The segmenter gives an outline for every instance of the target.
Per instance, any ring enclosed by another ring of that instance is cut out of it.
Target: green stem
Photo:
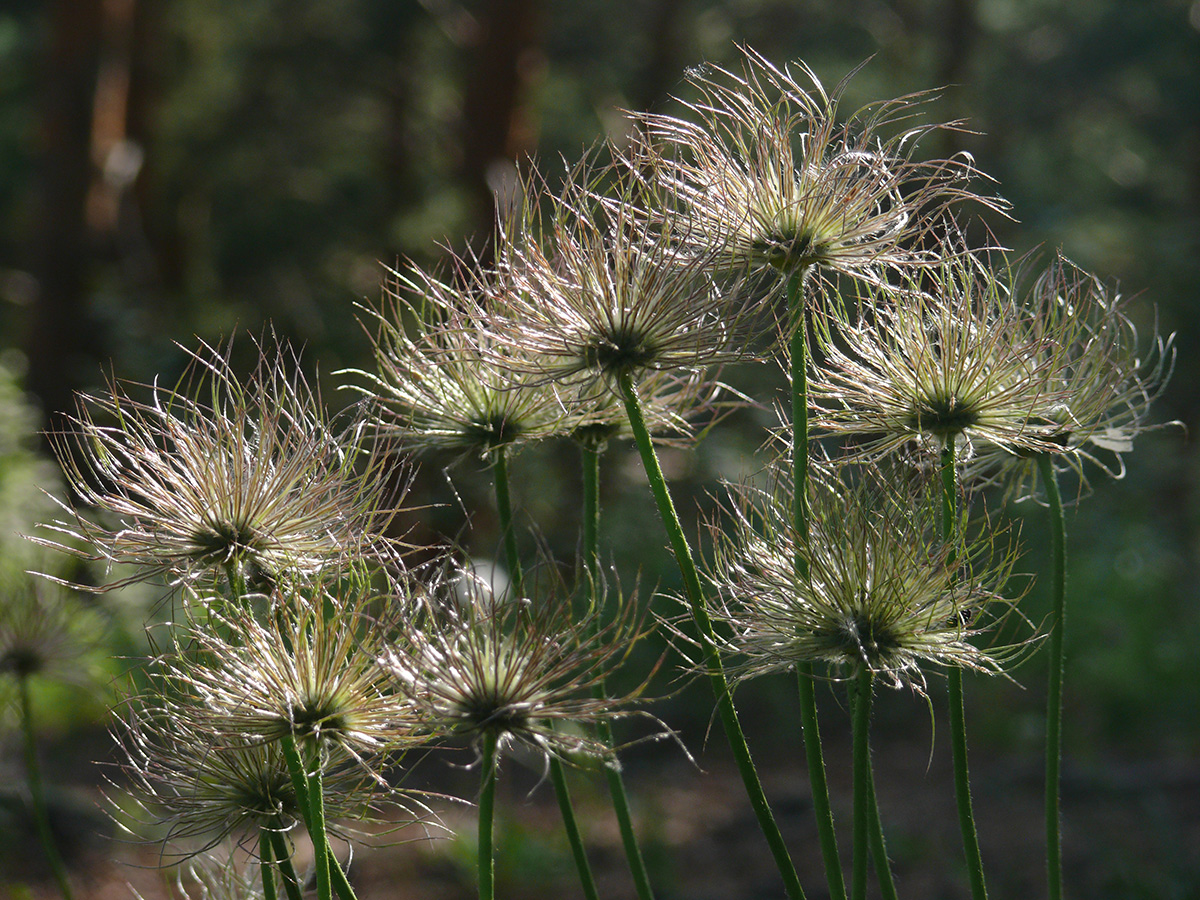
[[[1049,623],[1049,668],[1048,672],[1045,777],[1045,815],[1048,891],[1049,900],[1061,900],[1063,879],[1062,874],[1060,794],[1061,777],[1063,690],[1065,659],[1064,649],[1066,589],[1066,531],[1062,500],[1051,457],[1046,453],[1038,456],[1039,472],[1046,489],[1050,512],[1053,567],[1052,574],[1052,611]]]
[[[604,765],[605,774],[625,853],[639,900],[653,900],[653,892],[644,860],[634,827],[628,796],[619,764],[615,757]],[[592,592],[597,590],[600,584],[599,543],[600,506],[599,499],[600,451],[590,447],[582,447],[583,515],[582,553]],[[615,745],[611,724],[605,720],[597,724],[598,734],[605,747],[611,752]],[[593,696],[600,701],[608,695],[602,680],[593,687]],[[588,599],[594,611],[595,599],[594,594]]]
[[[564,826],[582,887],[589,900],[596,900],[596,889],[577,821],[570,799],[566,778],[560,761],[552,758],[550,764],[553,785],[564,822]],[[503,450],[497,452],[493,467],[494,485],[501,526],[504,531],[507,562],[514,596],[519,597],[523,594],[523,575],[512,524],[513,520],[508,472]]]
[[[477,867],[479,900],[494,900],[494,858],[493,835],[495,798],[497,771],[497,739],[494,733],[487,731],[482,736],[481,786],[478,810],[478,860]]]
[[[269,834],[266,828],[261,828],[260,833],[259,847],[260,861],[260,875],[263,891],[263,900],[277,900],[278,896],[272,864],[272,857]]]
[[[803,268],[792,274],[787,283],[791,335],[790,346],[790,374],[791,380],[793,496],[793,521],[799,545],[806,544],[809,532],[809,513],[807,489],[808,459],[807,333],[803,291],[808,269]],[[797,564],[801,575],[807,575],[807,559],[798,556]]]
[[[851,900],[865,900],[867,892],[866,879],[868,867],[868,850],[871,820],[870,809],[871,804],[869,731],[872,685],[872,672],[865,666],[861,666],[851,687],[853,716],[852,748],[853,764],[853,835]]]
[[[319,746],[315,750],[315,763],[310,769],[302,760],[293,735],[287,735],[281,740],[290,775],[313,847],[318,896],[319,900],[332,900],[332,884],[329,859],[331,855],[326,828],[324,809],[323,763]]]
[[[580,878],[585,897],[589,900],[599,900],[598,894],[582,838],[571,801],[563,763],[553,756],[550,761],[550,772],[568,840]]]
[[[791,900],[802,900],[804,893],[758,776],[736,712],[722,662],[716,647],[712,624],[705,606],[699,577],[691,551],[674,506],[653,445],[631,375],[626,371],[619,376],[619,386],[631,427],[658,510],[678,564],[691,614],[699,633],[699,642],[706,659],[710,683],[715,696],[719,715],[750,801]]]
[[[962,668],[953,665],[948,673],[949,712],[956,801],[965,857],[974,900],[986,900],[987,894],[982,858],[973,810],[970,786]],[[953,544],[957,537],[958,499],[954,438],[951,434],[946,438],[941,461],[943,514],[942,519],[943,539]]]
[[[814,810],[825,870],[831,897],[842,900],[846,897],[846,888],[838,848],[817,716],[815,681],[812,663],[797,663],[797,669],[802,731]]]
[[[581,447],[583,503],[582,540],[583,563],[594,588],[598,587],[600,574],[599,539],[600,505],[599,501],[600,451],[593,447]]]
[[[792,273],[787,284],[791,337],[790,354],[793,488],[792,515],[797,547],[794,563],[798,575],[805,579],[808,574],[808,559],[804,551],[808,542],[810,512],[807,492],[808,468],[807,332],[804,308],[804,288],[808,267]],[[802,662],[797,667],[802,733],[818,834],[830,896],[835,900],[845,900],[846,890],[829,793],[817,712],[814,672],[812,663]]]
[[[873,765],[869,763],[867,772],[870,795],[870,813],[872,818],[871,847],[876,873],[884,900],[899,900],[891,870],[875,787]]]
[[[502,448],[494,451],[493,470],[494,488],[497,504],[511,586],[511,597],[520,598],[523,593],[523,579],[517,543],[517,538],[513,523],[513,517],[506,451]]]
[[[277,828],[268,826],[264,831],[269,837],[270,843],[274,851],[275,864],[279,871],[284,888],[289,900],[302,900],[303,892],[300,880],[292,864],[290,851],[283,833]],[[276,825],[279,823],[270,823]]]
[[[38,761],[28,676],[20,675],[17,679],[20,698],[20,709],[27,782],[29,789],[31,808],[42,847],[56,883],[64,900],[72,900],[73,896],[65,865],[53,838]]]

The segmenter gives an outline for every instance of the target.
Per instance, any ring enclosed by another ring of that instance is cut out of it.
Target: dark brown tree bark
[[[539,77],[544,64],[542,0],[491,0],[485,6],[475,41],[465,48],[469,63],[463,110],[463,156],[462,175],[476,206],[477,235],[491,235],[494,219],[494,192],[513,163],[535,149],[538,126],[530,100],[530,89]]]
[[[90,254],[86,216],[86,202],[92,173],[91,142],[96,76],[100,45],[101,0],[54,0],[48,13],[48,39],[42,77],[39,182],[35,202],[32,268],[38,286],[25,346],[29,359],[27,388],[39,398],[47,415],[47,427],[55,427],[54,415],[70,409],[81,368],[97,359],[96,332],[88,323],[86,285]]]

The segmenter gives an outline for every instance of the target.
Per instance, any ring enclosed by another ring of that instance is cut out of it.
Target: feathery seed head
[[[839,677],[852,678],[863,666],[892,685],[923,689],[925,664],[963,667],[990,672],[999,672],[1004,654],[977,649],[970,640],[985,627],[984,609],[1001,600],[998,593],[1011,572],[1012,554],[992,560],[993,538],[984,535],[952,545],[942,542],[930,499],[885,487],[882,478],[869,472],[853,483],[844,475],[823,474],[812,479],[810,533],[806,541],[798,536],[791,521],[791,488],[786,475],[775,473],[776,489],[766,492],[743,487],[732,492],[736,526],[731,536],[715,530],[719,546],[708,576],[720,594],[713,618],[726,624],[731,634],[724,650],[743,659],[736,667],[742,679],[793,668],[800,662],[827,663]]]
[[[501,749],[518,742],[545,756],[567,757],[580,754],[607,759],[613,751],[585,731],[562,729],[563,724],[589,724],[628,716],[644,685],[626,696],[595,699],[590,692],[623,660],[643,632],[633,604],[622,604],[614,621],[602,626],[597,608],[580,617],[564,599],[545,595],[534,575],[535,600],[510,600],[498,603],[488,597],[488,586],[476,582],[476,596],[460,601],[429,597],[418,615],[402,623],[403,630],[394,646],[381,657],[380,664],[392,674],[398,690],[420,709],[434,731],[446,736],[461,734],[476,740],[484,733],[494,734]],[[461,589],[472,576],[462,572],[450,579]]]
[[[1047,447],[1040,451],[1050,455],[1055,467],[1076,473],[1081,491],[1089,484],[1083,461],[1091,461],[1109,476],[1120,479],[1124,473],[1123,453],[1131,452],[1134,439],[1143,432],[1166,426],[1148,423],[1149,405],[1163,391],[1174,364],[1173,336],[1162,337],[1155,330],[1147,344],[1139,340],[1138,330],[1126,314],[1123,297],[1060,255],[1034,281],[1024,301],[1034,330],[1042,334],[1044,355],[1052,356],[1051,364],[1038,368],[1044,379],[1043,395],[1052,399],[1039,413],[1050,426]],[[966,474],[967,481],[1004,482],[1010,495],[1020,498],[1037,493],[1037,467],[1030,454],[1007,452],[1003,447],[983,444]]]
[[[565,189],[551,200],[552,214],[545,228],[536,212],[509,226],[498,253],[500,265],[518,287],[493,321],[498,348],[513,358],[512,367],[537,379],[572,386],[586,396],[614,387],[623,373],[637,380],[655,371],[693,371],[746,356],[755,305],[735,286],[718,286],[710,276],[712,254],[683,253],[678,239],[637,209],[644,185],[629,172],[586,157],[569,175]]]
[[[337,431],[295,366],[296,361],[286,347],[260,349],[259,367],[244,385],[232,370],[228,353],[203,345],[174,389],[152,385],[148,401],[133,400],[125,387],[114,382],[106,394],[81,397],[71,429],[57,436],[58,454],[75,495],[118,522],[112,526],[65,505],[71,519],[44,526],[68,538],[66,545],[40,538],[37,542],[83,556],[70,543],[80,543],[109,565],[136,565],[138,573],[104,587],[102,591],[164,574],[173,583],[213,582],[225,573],[267,582],[286,575],[313,576],[329,565],[385,548],[381,534],[394,514],[382,493],[390,481],[381,470],[386,460],[369,452],[361,422]]]
[[[924,281],[909,280],[902,290],[872,289],[867,306],[856,322],[819,323],[816,332],[824,362],[814,372],[810,387],[817,409],[817,423],[834,433],[864,437],[859,454],[876,458],[916,441],[940,445],[949,437],[963,438],[959,458],[968,458],[982,442],[1000,447],[1010,453],[1054,452],[1060,445],[1061,429],[1055,418],[1064,401],[1064,385],[1054,377],[1069,363],[1070,349],[1084,325],[1076,317],[1057,315],[1051,328],[1039,318],[1047,309],[1032,309],[1014,295],[1013,282],[1019,277],[1008,265],[995,272],[988,261],[951,248],[938,266],[924,271]]]
[[[389,306],[372,314],[378,329],[373,339],[377,372],[353,372],[364,377],[369,386],[356,388],[376,402],[376,427],[416,450],[447,451],[464,457],[473,453],[488,459],[492,454],[570,431],[566,412],[554,391],[519,374],[520,366],[499,358],[484,324],[497,307],[504,308],[512,288],[501,274],[485,270],[476,263],[456,259],[455,276],[464,283],[446,283],[433,275],[414,269],[410,275],[389,269],[385,290]],[[410,336],[408,319],[416,319],[417,335]]]
[[[635,119],[642,136],[630,163],[652,172],[674,203],[667,215],[684,221],[684,242],[703,254],[721,245],[723,265],[735,269],[747,265],[789,273],[814,267],[876,281],[885,267],[911,267],[928,261],[916,244],[949,207],[962,201],[977,201],[998,212],[1006,208],[1001,201],[981,197],[967,188],[966,181],[980,174],[967,154],[923,163],[912,158],[918,139],[934,130],[956,128],[957,124],[909,125],[933,95],[915,94],[863,107],[839,123],[838,108],[850,75],[829,94],[811,69],[801,63],[798,74],[778,68],[752,49],[744,48],[741,73],[710,66],[688,74],[700,99],[683,104],[697,122],[660,114],[641,114]]]
[[[385,642],[381,626],[368,612],[374,596],[351,585],[319,585],[278,590],[265,614],[259,615],[243,605],[225,608],[210,603],[205,620],[193,622],[175,642],[185,641],[196,650],[187,653],[181,648],[164,665],[164,678],[179,694],[196,699],[190,714],[217,736],[272,742],[289,736],[351,755],[372,772],[388,753],[418,743],[417,720],[410,704],[391,689],[389,677],[375,662]]]

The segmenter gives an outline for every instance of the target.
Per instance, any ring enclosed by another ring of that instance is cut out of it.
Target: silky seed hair
[[[712,615],[728,635],[722,647],[738,680],[794,669],[801,663],[824,664],[834,678],[851,679],[864,668],[888,685],[923,691],[928,667],[960,667],[988,673],[999,672],[1016,647],[983,649],[976,645],[984,631],[1014,608],[1000,593],[1011,574],[1015,554],[989,530],[966,529],[973,536],[949,543],[941,539],[936,496],[896,488],[878,470],[816,468],[811,472],[809,536],[801,538],[792,522],[791,479],[781,467],[770,471],[766,489],[741,486],[730,489],[733,529],[713,528],[716,549],[706,574],[714,589]]]
[[[671,201],[662,213],[678,224],[681,244],[706,257],[719,247],[718,262],[737,271],[747,266],[786,273],[814,268],[878,282],[889,269],[926,265],[931,259],[921,245],[952,208],[969,201],[1001,213],[1008,207],[1003,201],[976,193],[969,182],[985,178],[967,153],[927,162],[914,159],[918,141],[935,131],[959,130],[959,123],[920,124],[919,119],[935,94],[918,93],[868,105],[842,118],[841,104],[853,72],[829,93],[808,65],[779,68],[753,49],[742,47],[740,71],[707,65],[689,72],[688,82],[699,98],[682,102],[684,115],[635,114],[635,142],[627,158],[638,171],[649,171]]]
[[[1089,469],[1096,468],[1113,479],[1125,476],[1124,455],[1132,451],[1135,438],[1142,433],[1180,423],[1150,423],[1149,407],[1165,388],[1174,364],[1173,335],[1163,337],[1154,327],[1144,341],[1127,313],[1127,302],[1118,291],[1059,255],[1036,278],[1023,297],[1034,328],[1045,334],[1043,348],[1071,340],[1043,372],[1046,383],[1043,395],[1057,399],[1040,412],[1052,426],[1051,447],[1045,450],[1057,471],[1073,473],[1078,482],[1077,497],[1089,490]],[[982,444],[964,475],[964,483],[974,486],[1000,482],[1009,496],[1018,499],[1040,496],[1036,459],[1027,453],[1013,453],[1002,446]]]
[[[1077,317],[1056,315],[1051,329],[1013,291],[1018,274],[1004,259],[968,254],[953,245],[940,263],[896,289],[867,288],[857,316],[815,317],[815,330],[821,363],[812,372],[809,387],[816,409],[815,424],[833,434],[853,438],[857,457],[875,459],[916,445],[933,454],[949,439],[955,439],[957,459],[966,461],[984,444],[1015,454],[1053,453],[1059,445],[1061,428],[1054,415],[1065,401],[1065,384],[1054,376],[1068,369],[1073,348],[1087,326]]]
[[[147,400],[133,399],[134,386],[112,381],[106,393],[80,396],[70,427],[53,438],[76,503],[61,504],[68,516],[44,526],[58,538],[37,538],[39,543],[114,567],[132,566],[135,572],[104,583],[98,590],[107,590],[163,576],[170,584],[210,584],[223,578],[265,584],[280,576],[314,576],[351,558],[391,553],[395,548],[383,537],[400,499],[394,495],[394,461],[372,451],[365,423],[352,417],[339,425],[325,413],[319,394],[308,386],[290,349],[269,339],[260,343],[258,367],[244,383],[232,369],[232,342],[223,349],[202,345],[175,386],[146,385]]]
[[[463,736],[475,743],[490,732],[502,753],[524,747],[548,762],[552,756],[570,762],[592,759],[610,760],[614,750],[594,735],[595,723],[640,715],[666,729],[637,707],[650,676],[634,690],[620,696],[594,697],[592,691],[623,663],[645,632],[634,603],[611,598],[578,614],[557,587],[549,592],[545,583],[558,577],[539,574],[540,569],[526,574],[525,583],[531,598],[499,596],[476,573],[464,571],[448,573],[441,587],[431,591],[417,614],[404,617],[393,645],[380,657],[380,665],[390,673],[398,690],[420,709],[432,733],[444,739]],[[601,605],[607,607],[602,621]]]
[[[472,456],[487,460],[496,452],[510,452],[527,443],[569,433],[574,423],[554,389],[529,377],[515,361],[524,351],[520,348],[507,348],[499,355],[484,322],[499,309],[507,308],[510,293],[517,289],[502,274],[481,265],[477,260],[454,258],[448,280],[416,268],[406,271],[388,269],[384,284],[385,304],[381,310],[368,312],[374,329],[375,372],[353,370],[343,373],[357,375],[361,384],[351,385],[372,400],[376,428],[415,451],[441,451],[461,460]]]
[[[679,237],[638,210],[646,185],[631,173],[608,162],[601,151],[594,151],[569,171],[562,191],[551,194],[537,174],[530,177],[546,210],[531,202],[524,215],[507,226],[497,252],[498,264],[518,288],[490,321],[496,345],[514,371],[574,391],[583,398],[613,391],[623,374],[637,381],[655,372],[703,372],[707,367],[745,358],[761,320],[757,304],[735,284],[718,285],[711,275],[713,254],[684,253]]]

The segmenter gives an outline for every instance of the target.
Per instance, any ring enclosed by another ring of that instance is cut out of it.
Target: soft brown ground
[[[1183,899],[1200,897],[1200,761],[1156,758],[1127,763],[1112,758],[1085,768],[1067,763],[1064,780],[1065,854],[1069,898]],[[660,900],[775,900],[784,894],[736,776],[713,739],[698,770],[665,745],[634,754],[627,776]],[[927,729],[910,739],[892,734],[875,741],[878,791],[901,897],[940,900],[970,896],[962,867],[945,737],[939,737],[931,759]],[[992,898],[1043,898],[1041,760],[1035,753],[972,759],[975,801]],[[503,769],[497,897],[569,900],[582,896],[566,853],[552,789],[516,763]],[[460,837],[357,851],[351,870],[360,900],[465,900],[474,896],[470,864],[473,809],[442,803],[443,818]],[[76,900],[129,900],[133,888],[146,900],[169,897],[168,879],[156,867],[155,849],[90,839],[75,857]],[[797,750],[797,759],[763,759],[764,781],[810,900],[826,897],[805,775]],[[582,776],[573,779],[573,789],[602,897],[611,900],[635,897],[605,793]],[[52,885],[36,879],[43,874],[35,844],[7,848],[0,896],[38,900],[56,896]],[[849,791],[844,740],[833,734],[826,749],[844,856],[849,856]],[[474,776],[431,759],[423,768],[459,792],[469,793]],[[93,820],[81,812],[78,824],[84,831]]]

